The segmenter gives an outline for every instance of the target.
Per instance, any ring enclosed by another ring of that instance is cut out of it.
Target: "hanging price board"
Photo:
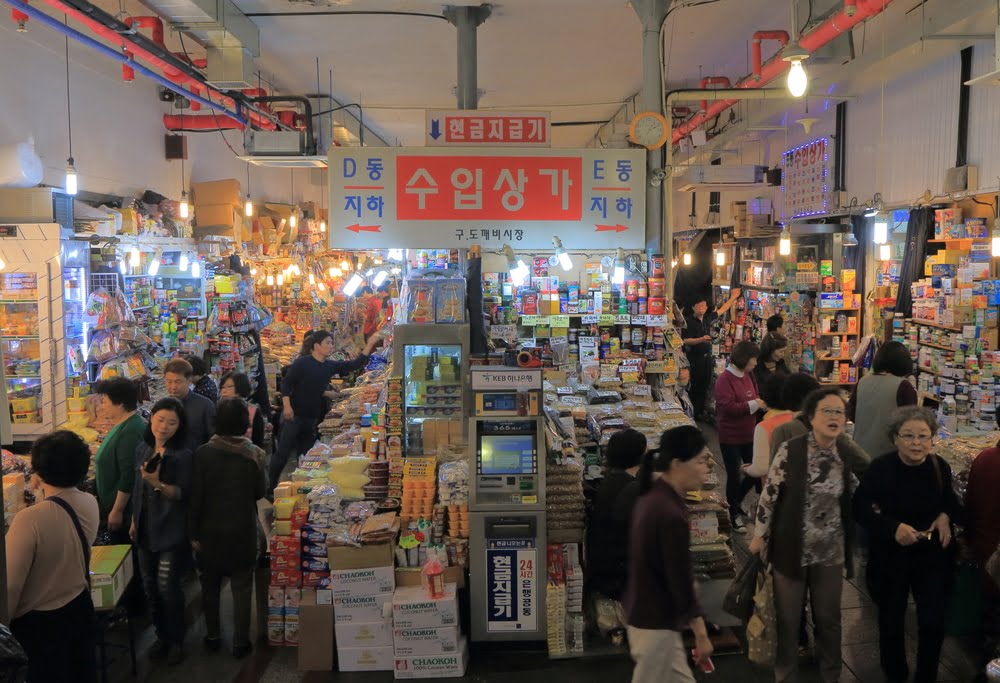
[[[517,334],[515,325],[492,325],[490,328],[490,337],[493,339],[505,340],[516,339]]]
[[[581,323],[585,325],[598,324],[601,316],[596,314],[588,314],[581,317]]]
[[[568,328],[570,324],[570,315],[553,315],[549,317],[549,323],[550,327]]]

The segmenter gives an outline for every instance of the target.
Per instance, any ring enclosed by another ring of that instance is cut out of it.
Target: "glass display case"
[[[0,359],[4,367],[4,389],[15,434],[43,424],[48,416],[44,415],[42,338],[40,334],[39,297],[39,278],[36,272],[6,272],[0,274]]]
[[[469,329],[467,325],[397,325],[394,332],[395,368],[405,378],[404,401],[404,452],[406,456],[435,455],[439,448],[465,442],[466,417],[468,413],[466,383],[468,372],[468,341]]]
[[[86,362],[86,352],[85,345],[87,328],[84,319],[84,310],[88,296],[89,244],[69,241],[63,246],[63,309],[65,356],[65,370],[67,378],[85,378]]]

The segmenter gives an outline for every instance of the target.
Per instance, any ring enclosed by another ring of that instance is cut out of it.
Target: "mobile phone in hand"
[[[707,658],[702,662],[698,664],[700,670],[705,673],[715,673],[715,668],[714,664],[711,659],[712,658]],[[693,649],[691,652],[693,659],[694,657],[695,662],[699,662],[699,657],[697,649]]]
[[[153,473],[159,466],[162,459],[161,454],[157,453],[144,463],[144,470],[148,473]]]

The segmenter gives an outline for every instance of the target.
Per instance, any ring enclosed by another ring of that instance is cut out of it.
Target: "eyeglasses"
[[[823,408],[820,412],[827,417],[845,417],[847,412],[843,409]]]
[[[934,435],[918,435],[907,433],[902,433],[895,436],[902,441],[916,443],[928,443],[934,440]]]

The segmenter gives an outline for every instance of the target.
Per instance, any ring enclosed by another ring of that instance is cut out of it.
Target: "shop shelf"
[[[0,340],[37,340],[40,338],[39,335],[26,335],[20,336],[14,335],[16,336],[0,336]]]
[[[821,379],[819,381],[821,385],[836,386],[850,386],[855,385],[859,382],[855,381],[851,382],[837,382],[825,381]]]
[[[740,282],[740,287],[745,288],[763,291],[774,292],[780,291],[780,287],[764,285],[758,285],[744,282]]]
[[[926,372],[926,373],[941,377],[946,376],[942,372],[934,370],[928,367],[918,366],[917,370],[921,372]]]
[[[991,237],[966,237],[964,238],[954,238],[932,239],[926,240],[930,243],[941,243],[962,241],[963,242],[987,242],[991,241]]]
[[[946,351],[954,352],[956,350],[951,347],[930,342],[917,341],[919,345],[938,349]]]
[[[0,304],[33,304],[37,305],[38,302],[37,299],[24,299],[22,300],[0,300]]]
[[[848,356],[844,357],[817,357],[814,359],[816,362],[827,361],[849,361],[853,360],[853,356]]]
[[[815,334],[818,336],[859,336],[859,332],[819,332]]]
[[[960,332],[962,328],[959,326],[948,326],[930,321],[915,319],[910,319],[910,322],[918,325],[947,330],[949,331]]]
[[[926,392],[918,392],[918,397],[925,400],[930,400],[936,402],[940,402],[939,397]]]
[[[4,377],[9,380],[13,379],[40,379],[42,375],[38,374],[8,374]]]

